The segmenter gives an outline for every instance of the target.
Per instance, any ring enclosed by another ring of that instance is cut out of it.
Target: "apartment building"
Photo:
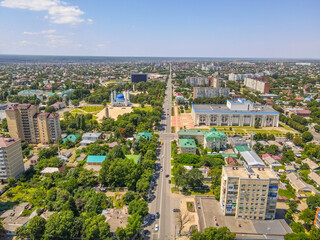
[[[230,88],[214,87],[194,87],[193,90],[193,99],[198,98],[211,98],[223,96],[224,97],[229,97]]]
[[[17,178],[23,171],[24,173],[24,165],[22,153],[21,142],[19,139],[4,138],[0,137],[0,180],[4,182],[7,182],[9,178]]]
[[[193,87],[200,86],[210,86],[215,88],[219,88],[220,86],[220,84],[223,79],[215,77],[207,78],[209,77],[190,77],[188,76],[185,80],[186,84],[188,84]]]
[[[28,104],[18,104],[6,109],[6,116],[8,124],[9,133],[12,138],[20,139],[26,141],[30,143],[41,143],[45,144],[57,141],[61,136],[60,123],[58,114],[43,113],[39,113],[39,107],[34,105]]]
[[[269,83],[267,78],[263,77],[257,78],[252,78],[246,77],[244,80],[244,85],[250,89],[256,91],[260,92],[261,93],[269,93],[270,87],[270,83]]]
[[[224,166],[222,170],[222,174],[220,198],[220,203],[222,211],[226,215],[234,216],[238,218],[249,219],[257,219],[261,220],[266,219],[274,219],[276,214],[276,207],[279,183],[279,179],[274,171],[270,168],[264,168],[252,167],[252,168],[240,166],[239,167],[233,166]]]

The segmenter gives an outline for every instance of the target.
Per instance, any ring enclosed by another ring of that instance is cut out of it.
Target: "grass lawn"
[[[91,113],[98,112],[104,109],[104,106],[84,106],[79,108],[83,110],[86,112]]]
[[[175,107],[172,107],[171,112],[171,116],[174,116],[174,111],[175,113],[174,108]]]
[[[187,109],[186,108],[185,113],[191,113],[191,108]]]
[[[152,112],[151,111],[153,110],[152,106],[145,106],[144,108],[140,107],[134,107],[133,110],[138,109],[142,111]]]
[[[175,127],[172,126],[171,129],[171,133],[175,133]]]
[[[74,109],[70,111],[71,114],[75,113],[73,114],[78,113],[79,113],[83,114],[84,112],[78,109]]]
[[[281,189],[279,189],[279,195],[282,196],[287,197],[289,199],[294,199],[295,198],[295,194],[294,194],[287,190]]]

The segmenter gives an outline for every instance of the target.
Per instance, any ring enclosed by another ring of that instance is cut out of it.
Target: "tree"
[[[231,232],[227,227],[216,228],[212,227],[207,227],[209,228],[205,228],[204,232],[195,232],[190,239],[191,240],[234,240],[236,236],[236,234]]]
[[[291,228],[293,232],[298,233],[303,232],[304,234],[305,230],[303,226],[300,222],[292,222],[290,225]]]
[[[285,135],[286,139],[288,140],[292,140],[294,136],[293,133],[289,132],[288,131]]]
[[[259,128],[260,124],[260,118],[259,118],[257,119],[256,120],[254,126],[254,128]]]
[[[299,220],[303,220],[304,221],[304,225],[305,225],[307,229],[310,229],[311,225],[312,224],[314,220],[315,212],[308,208],[307,208],[302,211],[301,212],[299,216]]]
[[[221,185],[217,186],[214,190],[214,196],[216,200],[220,200],[220,197]]]
[[[289,207],[293,212],[297,209],[298,205],[296,201],[295,200],[291,200],[289,203]]]
[[[195,168],[194,168],[187,172],[185,176],[187,185],[193,188],[196,187],[202,187],[203,183],[204,177],[199,169]]]
[[[76,99],[72,101],[72,104],[75,106],[79,106],[79,100]]]
[[[187,223],[191,221],[191,219],[189,215],[187,214],[182,214],[181,212],[177,212],[176,214],[176,218],[178,226],[178,230],[180,236],[182,232],[182,231]]]
[[[293,219],[293,214],[294,212],[290,209],[289,208],[285,215],[285,218],[292,221]]]
[[[184,165],[177,164],[173,169],[173,174],[175,181],[175,185],[179,187],[183,186],[182,187],[186,186],[186,181],[185,177],[187,170],[182,166]]]
[[[124,203],[127,205],[129,205],[130,202],[134,200],[139,198],[139,194],[135,192],[131,191],[127,191],[129,192],[126,192],[123,198]]]
[[[141,216],[142,217],[146,216],[149,210],[147,202],[141,199],[140,200],[136,199],[129,203],[129,206],[128,210],[129,214],[134,215],[132,214],[137,214]]]
[[[54,240],[60,238],[69,239],[71,234],[71,230],[73,226],[74,218],[72,211],[62,211],[59,213],[55,213],[50,216],[46,224],[45,237],[47,239]]]
[[[309,236],[305,233],[299,232],[301,233],[291,233],[287,234],[284,236],[284,240],[311,240]]]
[[[43,218],[39,216],[36,216],[32,218],[28,224],[26,230],[26,232],[28,236],[31,240],[36,240],[41,239],[45,231],[46,220]]]
[[[302,137],[302,141],[305,143],[309,142],[313,140],[313,136],[312,133],[311,133],[308,131],[304,132],[303,131]]]
[[[254,151],[258,153],[258,154],[264,150],[264,148],[262,144],[258,142],[253,146]]]
[[[115,233],[118,240],[126,240],[127,238],[126,234],[126,230],[125,229],[121,227],[117,227],[116,231]]]
[[[310,196],[308,197],[306,203],[307,201],[308,208],[311,210],[316,210],[317,207],[320,207],[320,196],[318,195],[313,195],[315,196]]]
[[[294,137],[293,139],[293,143],[298,146],[303,146],[303,141],[301,137]]]

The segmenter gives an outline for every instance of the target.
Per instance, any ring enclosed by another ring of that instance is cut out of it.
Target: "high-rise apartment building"
[[[24,166],[22,153],[21,142],[19,139],[4,138],[0,137],[0,180],[6,182],[7,182],[9,178],[15,178],[19,176],[23,171],[24,173]]]
[[[223,96],[224,97],[229,97],[230,88],[214,87],[194,87],[193,90],[193,99],[198,98],[211,98]]]
[[[28,104],[18,104],[6,109],[6,116],[8,125],[9,133],[12,138],[20,139],[26,141],[30,143],[41,143],[45,144],[57,141],[61,136],[60,123],[58,114],[43,113],[39,113],[39,107],[34,105]]]
[[[279,179],[274,171],[270,168],[246,167],[224,166],[222,172],[220,199],[221,208],[224,214],[246,219],[274,219],[276,214],[276,207],[279,183]]]
[[[270,87],[270,83],[269,83],[267,78],[262,77],[258,78],[252,78],[246,77],[244,80],[244,85],[250,89],[251,89],[255,91],[259,91],[261,93],[269,93]]]

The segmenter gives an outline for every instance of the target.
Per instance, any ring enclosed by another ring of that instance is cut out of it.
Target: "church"
[[[111,100],[110,105],[112,107],[128,107],[132,105],[130,103],[129,90],[124,91],[124,94],[119,93],[118,96],[116,90],[112,91],[110,96]]]

